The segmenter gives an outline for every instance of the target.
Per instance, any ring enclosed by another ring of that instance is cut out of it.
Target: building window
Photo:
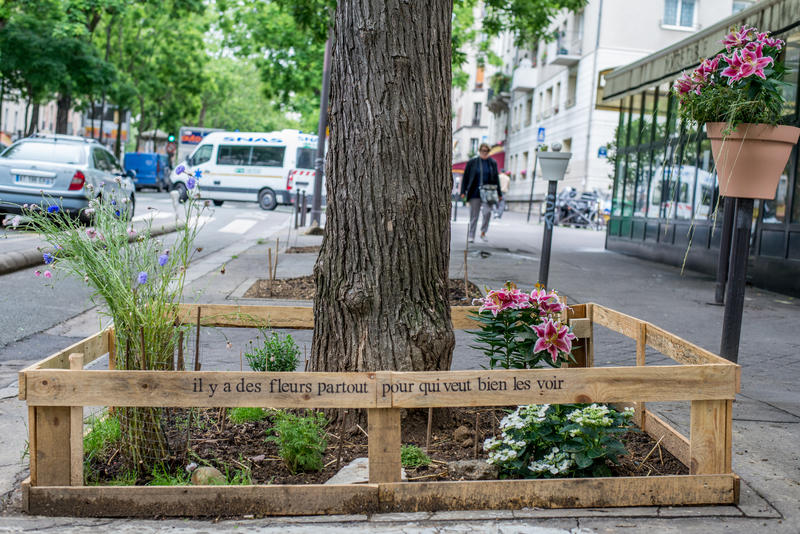
[[[472,157],[477,154],[479,145],[479,139],[477,138],[471,138],[470,141],[470,150],[469,157]]]
[[[665,0],[663,25],[670,26],[692,28],[694,25],[694,16],[696,0]]]
[[[482,106],[480,102],[474,103],[473,111],[472,126],[479,126],[481,121],[481,108]]]
[[[483,88],[484,80],[484,67],[482,66],[478,66],[476,72],[475,89],[481,89]]]

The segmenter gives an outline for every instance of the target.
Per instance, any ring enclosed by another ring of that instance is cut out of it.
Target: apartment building
[[[668,46],[752,4],[746,1],[714,0],[591,0],[578,12],[562,12],[550,26],[552,39],[534,44],[527,48],[516,47],[511,35],[502,36],[492,45],[495,52],[503,58],[503,66],[493,78],[495,89],[486,101],[491,114],[486,130],[489,142],[504,146],[505,164],[512,178],[508,199],[511,207],[527,206],[533,183],[534,200],[542,200],[548,185],[543,179],[532,182],[536,148],[542,144],[562,143],[563,150],[573,153],[564,181],[559,187],[572,187],[579,191],[598,191],[610,197],[614,170],[608,162],[606,145],[613,140],[619,117],[619,108],[603,102],[604,76],[616,67],[630,63]]]

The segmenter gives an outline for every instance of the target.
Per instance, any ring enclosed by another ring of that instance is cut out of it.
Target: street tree
[[[340,0],[335,10],[329,122],[330,140],[326,165],[328,199],[326,233],[314,271],[317,292],[314,302],[315,325],[311,358],[313,371],[356,371],[383,370],[424,371],[449,369],[454,342],[448,297],[451,171],[451,108],[452,2],[443,0],[427,2],[384,2],[376,0]],[[516,12],[497,6],[493,14],[502,26],[490,26],[491,31],[526,29],[528,40],[545,35],[549,21],[561,6],[570,7],[584,2],[553,0],[546,2],[528,2]],[[528,5],[544,6],[545,15],[527,10]]]

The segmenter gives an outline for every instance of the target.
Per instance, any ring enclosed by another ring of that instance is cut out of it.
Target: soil
[[[314,246],[309,246],[291,247],[283,252],[289,254],[302,253],[311,253],[318,254],[321,248],[318,244]]]
[[[258,279],[244,294],[244,298],[279,299],[304,300],[313,300],[315,293],[315,283],[312,275],[302,277],[270,280],[266,279]],[[472,305],[472,299],[479,298],[483,296],[479,288],[473,283],[469,281],[469,299],[465,298],[464,279],[451,279],[448,292],[451,306],[457,306]]]
[[[326,429],[327,448],[323,460],[324,468],[318,472],[292,474],[279,456],[277,444],[266,439],[272,425],[269,418],[260,421],[232,424],[225,415],[227,411],[219,409],[194,410],[189,453],[170,460],[172,471],[183,470],[191,462],[214,466],[222,472],[249,471],[254,484],[322,484],[354,458],[369,456],[366,432],[360,427],[351,427],[342,434],[339,427]],[[431,437],[431,445],[428,453],[432,460],[431,465],[405,469],[409,481],[455,480],[448,474],[446,462],[476,458],[487,459],[482,447],[483,439],[497,434],[498,424],[506,412],[502,409],[449,408],[438,412]],[[638,431],[629,431],[621,437],[629,453],[616,465],[608,463],[614,476],[646,476],[688,474],[688,468],[646,434]],[[424,450],[426,445],[428,410],[404,410],[402,425],[402,444],[415,444]],[[113,450],[92,462],[91,469],[100,484],[107,483],[126,469],[120,451]],[[172,409],[167,415],[165,424],[170,444],[185,444],[187,409]],[[475,436],[476,412],[478,416],[478,444],[476,457]],[[142,477],[136,484],[147,484],[150,477]]]

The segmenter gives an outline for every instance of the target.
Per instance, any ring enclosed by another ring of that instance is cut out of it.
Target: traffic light
[[[168,137],[168,143],[169,141],[171,143],[175,141],[175,136],[172,134],[171,133]]]

